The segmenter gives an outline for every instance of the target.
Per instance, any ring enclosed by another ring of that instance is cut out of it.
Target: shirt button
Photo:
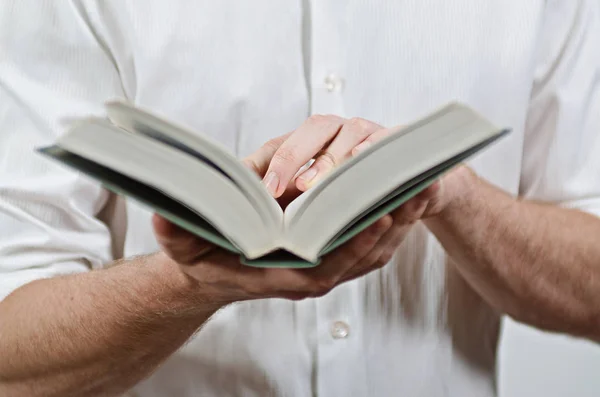
[[[330,92],[338,92],[342,90],[343,86],[343,79],[342,79],[338,76],[332,73],[332,74],[327,75],[324,82],[325,84],[325,88]]]
[[[337,321],[332,324],[331,331],[331,336],[335,339],[343,339],[348,337],[350,329],[348,324],[344,322],[340,321]]]

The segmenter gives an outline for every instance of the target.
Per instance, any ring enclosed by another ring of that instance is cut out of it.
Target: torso
[[[524,125],[531,86],[536,42],[544,1],[492,0],[412,1],[242,1],[148,2],[121,1],[101,2],[92,19],[116,60],[127,95],[141,105],[148,106],[222,142],[240,157],[250,154],[265,141],[294,129],[311,113],[364,117],[387,126],[407,123],[451,99],[466,102],[498,124],[513,127],[511,136],[469,161],[478,174],[511,193],[518,190]],[[221,311],[184,347],[132,392],[141,397],[176,396],[368,396],[495,396],[495,363],[499,318],[455,272],[436,239],[418,224],[387,267],[362,279],[340,286],[323,298],[298,302],[268,300],[236,304]],[[150,228],[150,213],[130,201],[127,205],[127,230],[122,243],[125,257],[158,249]],[[324,80],[330,73],[344,80],[340,91],[327,91]],[[347,338],[334,339],[331,327],[338,320],[349,326]],[[311,45],[302,45],[308,36]],[[310,18],[304,11],[310,5]]]

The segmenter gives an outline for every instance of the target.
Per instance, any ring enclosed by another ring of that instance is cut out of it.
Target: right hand
[[[224,251],[176,226],[158,215],[154,215],[153,224],[156,237],[163,251],[175,265],[196,282],[199,295],[199,301],[207,304],[224,305],[237,301],[275,297],[296,300],[324,295],[337,285],[370,272],[386,264],[408,230],[409,225],[393,221],[393,215],[386,215],[370,227],[325,257],[319,266],[307,269],[265,268],[255,268],[241,264],[238,256]]]
[[[296,190],[300,193],[308,190],[319,180],[345,161],[376,141],[388,135],[391,131],[378,124],[365,119],[359,118],[346,119],[335,115],[312,115],[300,126],[296,130],[270,140],[249,156],[244,159],[245,164],[251,168],[262,178],[267,189],[272,196],[279,199],[284,195]],[[297,175],[307,162],[314,158],[314,163]]]

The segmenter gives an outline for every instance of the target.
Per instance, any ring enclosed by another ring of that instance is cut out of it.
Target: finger
[[[307,190],[325,175],[345,160],[351,153],[354,148],[372,134],[384,127],[377,124],[361,118],[354,118],[344,123],[340,131],[334,138],[332,142],[318,155],[313,164],[296,179],[296,185],[302,192]]]
[[[313,297],[324,295],[337,285],[350,268],[354,267],[361,259],[369,253],[391,226],[392,220],[390,216],[385,216],[332,253],[328,255],[318,267],[310,269],[304,271],[310,278],[312,285],[309,291]]]
[[[318,276],[326,274],[328,272],[345,272],[356,264],[369,253],[393,225],[393,220],[390,215],[386,215],[341,246],[328,255],[323,262],[323,264],[314,269],[315,275]]]
[[[235,302],[251,299],[271,297],[271,290],[265,286],[264,279],[267,271],[284,269],[270,269],[248,266],[240,263],[240,256],[221,249],[215,249],[193,262],[179,265],[182,271],[198,281],[198,287],[206,291],[210,291],[210,300],[203,303],[219,306]]]
[[[282,210],[285,210],[290,203],[295,199],[302,193],[296,186],[292,180],[284,192],[277,200]]]
[[[269,166],[271,159],[277,150],[289,137],[293,131],[283,135],[269,140],[256,151],[242,160],[244,164],[262,178],[265,174]]]
[[[435,198],[435,196],[441,193],[442,192],[443,184],[443,179],[439,179],[433,183],[425,189],[420,193],[416,196],[424,200],[429,200]]]
[[[390,214],[393,218],[395,223],[404,224],[408,225],[413,224],[422,218],[428,206],[429,202],[428,195],[430,194],[425,190],[403,204]]]
[[[339,249],[335,253],[347,252],[343,255],[332,255],[317,268],[311,269],[263,269],[244,266],[239,263],[239,258],[232,258],[231,254],[224,254],[219,250],[214,250],[189,266],[185,266],[185,271],[197,279],[205,283],[219,284],[221,289],[227,290],[225,299],[245,300],[250,299],[275,297],[296,300],[323,295],[331,290],[344,272],[344,268],[350,266],[357,261],[356,256],[362,253],[369,252],[391,224],[391,216],[376,223]]]
[[[214,250],[215,246],[211,243],[197,237],[156,214],[152,217],[152,223],[156,238],[163,251],[172,259],[181,264],[188,264],[192,263],[202,256]]]
[[[369,254],[359,261],[359,263],[347,272],[342,279],[341,282],[349,281],[358,278],[384,266],[389,263],[394,254],[411,229],[411,225],[395,223],[392,226],[379,241]]]
[[[390,135],[393,130],[389,129],[380,129],[369,136],[363,141],[353,149],[351,155],[355,156],[363,151],[369,147],[374,143]]]
[[[385,266],[389,261],[375,257],[377,259],[369,260],[369,263],[376,265],[372,266],[364,266],[356,267],[361,270],[354,272],[349,274],[342,279],[339,283],[344,283],[360,278],[381,268]]]
[[[282,297],[288,299],[296,300],[324,295],[332,289],[346,272],[350,268],[375,246],[377,242],[386,232],[392,223],[392,217],[388,216],[381,219],[332,253],[317,267],[308,269],[269,269],[265,272],[262,284],[263,292],[268,290],[271,297]]]
[[[282,143],[272,156],[271,160],[265,175],[263,182],[272,196],[276,198],[281,195],[299,169],[303,166],[319,152],[339,131],[345,121],[342,117],[333,116],[313,115],[305,122]]]

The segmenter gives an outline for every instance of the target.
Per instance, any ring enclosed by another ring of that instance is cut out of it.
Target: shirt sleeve
[[[544,17],[534,83],[527,120],[523,154],[520,193],[523,197],[557,204],[565,207],[574,208],[600,216],[600,0],[565,1],[548,0]]]
[[[35,148],[50,144],[60,135],[69,119],[92,114],[102,115],[102,104],[108,99],[123,96],[119,75],[107,52],[88,23],[84,8],[77,1],[31,0],[4,0],[0,9],[0,301],[16,288],[36,279],[83,271],[98,267],[112,259],[111,236],[108,227],[96,217],[108,200],[108,193],[92,181],[36,153]]]

